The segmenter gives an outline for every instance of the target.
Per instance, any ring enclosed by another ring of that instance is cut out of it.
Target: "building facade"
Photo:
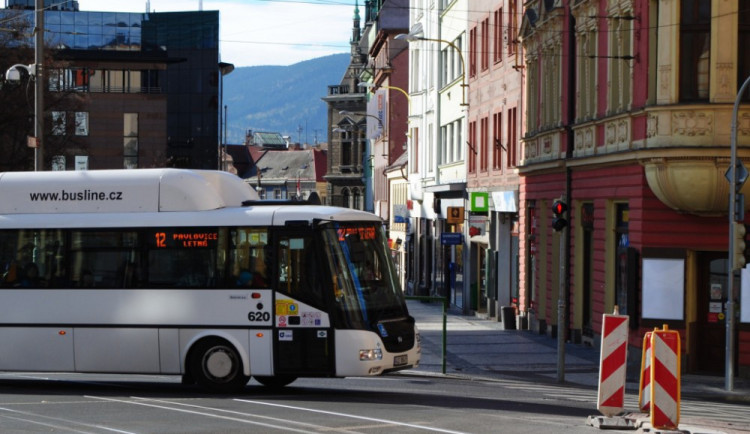
[[[515,328],[519,294],[520,262],[519,227],[519,201],[520,181],[518,169],[523,116],[519,112],[523,107],[523,57],[517,37],[522,11],[517,0],[482,0],[472,3],[468,19],[468,85],[467,190],[468,232],[469,264],[463,276],[471,282],[470,290],[471,310],[489,317],[503,319],[505,328]]]
[[[360,85],[362,71],[367,67],[367,47],[362,45],[359,8],[356,7],[353,19],[352,36],[350,40],[350,63],[339,84],[328,86],[328,95],[322,98],[327,104],[328,118],[328,167],[326,176],[328,204],[356,209],[372,211],[366,208],[366,169],[369,157],[366,136],[367,125],[366,114],[366,89]]]
[[[219,25],[219,11],[201,11],[158,13],[124,13],[79,11],[76,2],[66,2],[64,6],[44,11],[45,39],[53,61],[44,68],[50,92],[79,94],[83,103],[74,113],[47,107],[46,137],[52,142],[67,129],[73,130],[81,146],[67,149],[62,153],[48,155],[44,163],[47,170],[54,160],[57,168],[74,169],[76,157],[84,158],[89,169],[152,167],[170,166],[214,170],[217,166],[219,135],[219,97],[220,79],[218,43]],[[9,8],[34,8],[26,3],[10,1],[4,14],[17,12]],[[33,19],[33,13],[17,15],[22,19]]]
[[[523,178],[520,194],[522,268],[528,271],[521,283],[521,301],[534,315],[533,327],[552,334],[563,332],[574,341],[598,343],[603,315],[616,309],[630,316],[630,344],[640,348],[643,333],[665,324],[681,333],[684,371],[721,374],[726,366],[727,303],[737,305],[733,364],[743,376],[750,375],[750,296],[735,279],[749,280],[746,272],[728,274],[728,183],[724,176],[729,167],[732,109],[739,88],[748,76],[750,14],[736,3],[712,0],[658,0],[562,1],[526,1],[521,36],[526,57],[526,131],[519,170]],[[741,160],[750,157],[750,114],[746,105],[741,105],[736,147]],[[562,197],[567,205],[568,226],[559,232],[551,228],[553,200]],[[559,318],[557,304],[565,306]]]

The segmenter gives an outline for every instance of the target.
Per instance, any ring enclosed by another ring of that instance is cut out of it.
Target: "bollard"
[[[627,349],[628,325],[629,316],[623,315],[617,315],[617,308],[614,315],[603,315],[602,345],[601,346],[599,380],[599,388],[597,408],[604,416],[611,417],[622,412],[624,407]]]
[[[651,424],[654,429],[677,429],[679,423],[680,409],[680,338],[678,332],[669,330],[665,324],[662,330],[653,330],[651,338],[651,377],[650,381],[651,387]]]
[[[638,406],[641,411],[645,413],[650,413],[651,394],[651,390],[650,386],[651,382],[651,348],[652,332],[648,331],[644,336],[642,350],[642,358],[639,391]]]

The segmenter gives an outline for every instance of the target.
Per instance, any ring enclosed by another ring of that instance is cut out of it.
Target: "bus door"
[[[322,267],[313,244],[312,232],[307,226],[305,230],[285,228],[278,232],[274,242],[276,280],[274,347],[274,371],[276,375],[313,376],[333,375],[335,371],[334,346],[334,337],[330,319],[325,309],[326,304],[321,273]]]

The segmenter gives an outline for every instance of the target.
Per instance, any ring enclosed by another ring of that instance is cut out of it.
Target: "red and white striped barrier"
[[[680,409],[680,341],[679,332],[668,330],[666,324],[662,330],[656,330],[652,331],[651,355],[651,424],[654,429],[677,429],[679,423]]]
[[[625,315],[610,315],[604,314],[603,319],[602,340],[600,357],[599,388],[597,408],[604,416],[611,417],[622,412],[624,407],[624,399],[626,372],[628,326],[629,317]]]
[[[649,331],[644,335],[641,369],[639,392],[638,406],[641,411],[645,413],[650,413],[651,395],[651,350],[652,332]]]

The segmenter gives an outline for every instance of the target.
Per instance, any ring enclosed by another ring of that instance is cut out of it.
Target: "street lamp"
[[[445,43],[453,48],[458,53],[462,68],[461,75],[462,101],[461,106],[467,106],[465,95],[465,88],[467,87],[465,79],[465,64],[463,55],[460,49],[453,42],[441,39],[429,38],[421,36],[423,33],[423,29],[421,23],[417,23],[412,28],[408,34],[398,34],[393,38],[399,40],[404,40],[408,42],[421,41],[429,41]]]
[[[44,35],[44,0],[35,0],[35,28],[34,26],[35,63],[31,65],[16,64],[7,69],[5,76],[6,81],[20,81],[20,73],[17,68],[25,69],[34,80],[35,84],[34,131],[34,137],[29,137],[27,144],[35,149],[34,168],[35,171],[43,170],[43,128],[44,124],[43,109],[43,99],[44,81],[43,77]]]
[[[411,101],[408,92],[403,89],[399,87],[386,85],[377,85],[377,86],[372,83],[368,82],[360,82],[357,86],[365,88],[369,90],[376,89],[381,87],[386,89],[395,90],[401,92],[406,98],[409,105]]]
[[[376,116],[365,113],[353,112],[346,110],[342,110],[338,113],[343,116],[363,116],[370,117],[376,119],[381,130],[384,128],[383,124],[380,118]]]
[[[40,89],[42,82],[41,77],[37,77],[37,71],[36,64],[27,65],[21,64],[15,64],[8,68],[5,74],[5,80],[8,82],[17,82],[21,80],[21,75],[19,69],[25,70],[28,74],[30,80],[34,80],[35,84],[34,126],[34,137],[28,137],[27,142],[28,146],[34,148],[35,156],[34,171],[43,170],[43,165],[42,134],[44,121],[43,116],[43,93]]]
[[[224,83],[223,85],[224,76],[232,72],[235,68],[234,64],[223,62],[219,62],[218,66],[221,75],[220,84],[220,98],[219,107],[220,125],[219,156],[219,169],[226,171],[226,140],[227,118],[227,107],[223,103]],[[222,104],[224,109],[223,116],[221,110]],[[224,155],[222,155],[222,145],[223,147]]]

